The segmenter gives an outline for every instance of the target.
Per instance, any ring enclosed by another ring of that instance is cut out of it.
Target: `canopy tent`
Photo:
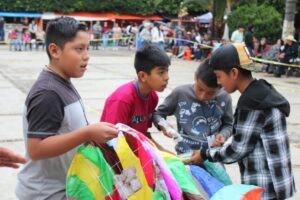
[[[47,12],[49,13],[45,13],[42,15],[42,19],[46,20],[50,20],[61,16],[69,16],[74,18],[80,21],[97,21],[116,20],[162,20],[162,18],[161,17],[152,15],[152,16],[133,15],[127,14],[118,14],[107,12],[109,13],[99,13],[79,12],[75,12],[67,14],[59,13],[51,13]]]
[[[193,19],[172,19],[171,22],[178,23],[178,22],[189,23],[193,23],[198,22]]]
[[[109,20],[109,19],[103,16],[96,13],[81,13],[83,12],[73,13],[65,14],[61,13],[47,12],[45,13],[43,13],[41,17],[42,17],[43,20],[51,20],[57,18],[57,17],[66,16],[72,17],[79,21],[102,21]]]
[[[207,24],[211,22],[213,17],[212,13],[211,12],[207,12],[209,13],[206,13],[202,15],[197,17],[197,20],[201,23]]]
[[[34,18],[38,18],[42,16],[42,14],[40,13],[34,13],[18,12],[0,12],[0,16],[5,17],[25,17]]]

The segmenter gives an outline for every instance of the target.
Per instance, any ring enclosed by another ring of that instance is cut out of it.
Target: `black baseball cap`
[[[211,67],[215,70],[222,70],[231,69],[235,67],[239,67],[250,71],[256,71],[253,66],[253,62],[250,57],[249,53],[246,47],[243,43],[238,43],[234,44],[227,44],[220,47],[214,51],[211,57],[210,63]]]

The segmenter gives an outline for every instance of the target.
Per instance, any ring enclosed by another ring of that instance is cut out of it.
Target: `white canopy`
[[[213,16],[211,12],[207,12],[209,13],[206,13],[202,15],[197,17],[197,20],[201,23],[210,23],[213,17]]]

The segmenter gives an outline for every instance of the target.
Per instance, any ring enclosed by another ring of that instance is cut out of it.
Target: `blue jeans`
[[[13,42],[15,50],[17,50],[21,51],[21,49],[22,43],[20,39],[14,39]]]
[[[142,40],[139,36],[137,39],[137,41],[136,48],[139,49],[142,47]]]
[[[158,43],[160,49],[164,50],[164,41],[163,43],[162,41]]]
[[[113,39],[113,47],[118,47],[119,39]]]
[[[105,33],[105,34],[102,35],[102,41],[103,39],[102,47],[105,48],[107,47],[108,43],[108,39],[109,35]]]

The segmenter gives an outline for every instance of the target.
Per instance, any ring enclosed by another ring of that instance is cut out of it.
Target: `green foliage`
[[[166,15],[177,16],[180,9],[182,0],[54,0],[50,1],[36,0],[0,0],[0,11],[21,12],[58,12],[67,13],[77,11],[100,12],[104,12],[111,11],[116,13],[139,14],[143,15],[160,14]],[[205,10],[204,6],[200,3],[196,4],[187,5],[189,11],[194,11]],[[198,2],[206,1],[202,0]]]
[[[210,8],[212,4],[213,0],[186,0],[182,1],[182,6],[186,7],[188,11],[188,13],[192,14],[197,13],[198,15],[208,11],[208,8]]]
[[[239,24],[245,25],[246,30],[249,25],[255,25],[255,30],[254,35],[259,39],[262,37],[267,37],[268,41],[274,41],[281,36],[282,24],[282,15],[277,11],[276,11],[274,7],[267,5],[263,5],[257,6],[254,4],[250,5],[244,6],[239,7],[230,14],[228,18],[228,23],[230,32],[233,32]]]
[[[283,14],[284,14],[285,4],[285,0],[237,0],[239,1],[235,1],[233,8],[234,9],[235,9],[241,6],[245,5],[249,5],[253,4],[262,5],[262,4],[271,5],[279,12]]]

